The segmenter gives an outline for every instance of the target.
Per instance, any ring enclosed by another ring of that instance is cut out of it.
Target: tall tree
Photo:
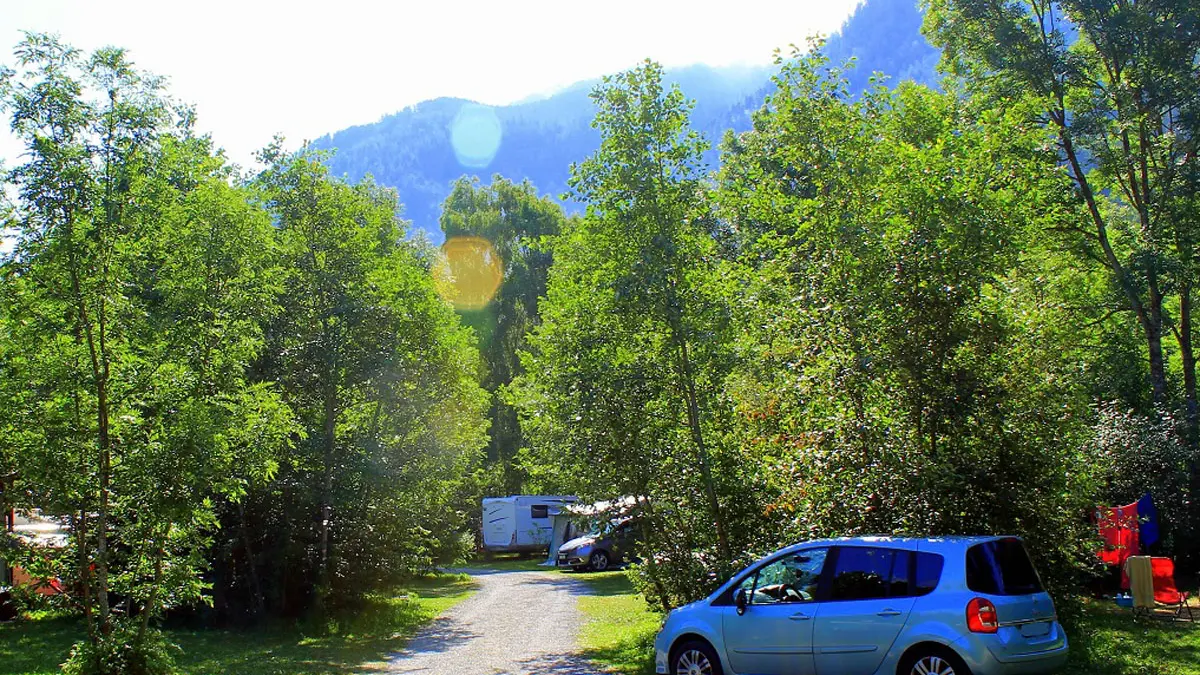
[[[736,457],[725,444],[728,419],[721,386],[729,365],[729,321],[716,264],[715,223],[704,195],[702,154],[708,145],[687,125],[690,105],[678,88],[663,88],[661,67],[650,62],[606,80],[592,92],[601,144],[596,153],[571,170],[574,196],[588,206],[586,216],[570,223],[552,245],[555,260],[542,310],[543,324],[530,339],[530,351],[514,390],[523,412],[522,427],[529,434],[531,478],[556,487],[578,488],[584,496],[613,497],[598,490],[614,490],[638,496],[647,515],[647,540],[656,562],[667,559],[679,584],[651,569],[653,591],[664,604],[685,598],[697,590],[693,580],[723,573],[737,555],[733,521],[755,505],[739,497],[743,487]],[[658,537],[661,531],[680,532],[679,537]]]
[[[1197,268],[1194,249],[1200,232],[1200,204],[1196,199],[1200,109],[1200,6],[1188,0],[1129,2],[1107,0],[929,0],[926,32],[944,51],[944,67],[1002,106],[1031,95],[1039,104],[1037,119],[1056,135],[1061,160],[1074,183],[1081,210],[1080,217],[1061,228],[1071,246],[1106,269],[1123,309],[1133,315],[1142,333],[1147,360],[1150,397],[1155,404],[1171,403],[1168,353],[1162,342],[1173,337],[1178,347],[1186,413],[1194,434],[1198,413],[1192,310]]]
[[[78,582],[89,638],[72,655],[73,668],[83,672],[122,672],[137,665],[121,659],[154,660],[161,652],[149,645],[149,621],[165,608],[201,599],[202,551],[214,524],[213,499],[241,497],[247,485],[274,472],[274,454],[286,442],[291,418],[269,386],[248,384],[243,371],[261,347],[261,324],[268,315],[276,283],[269,222],[231,182],[232,176],[207,139],[192,133],[193,114],[164,98],[160,80],[137,71],[121,50],[106,48],[87,56],[49,36],[29,34],[16,50],[18,70],[4,72],[0,96],[28,158],[5,176],[19,197],[8,223],[19,231],[15,252],[3,267],[0,314],[5,322],[0,347],[4,371],[2,428],[12,432],[8,446],[17,454],[17,483],[27,505],[70,518],[73,543],[71,566],[60,575]],[[114,591],[129,599],[129,614],[139,614],[136,623],[119,620],[110,601]]]
[[[764,527],[794,539],[874,532],[948,534],[1017,532],[1027,537],[1053,576],[1054,591],[1072,592],[1070,574],[1088,554],[1079,544],[1091,486],[1080,448],[1086,435],[1087,403],[1070,375],[1081,366],[1058,328],[1057,304],[1043,297],[1036,237],[1060,218],[1053,206],[1063,183],[1039,129],[1022,118],[1026,110],[980,111],[961,98],[908,83],[853,98],[841,71],[816,52],[784,62],[773,96],[755,117],[754,131],[727,139],[719,192],[720,214],[728,221],[740,302],[734,303],[745,356],[728,382],[742,422],[736,436],[760,466],[770,467],[767,491],[777,520],[762,520]]]
[[[349,596],[409,571],[429,568],[458,545],[463,506],[453,501],[456,482],[471,471],[486,440],[486,393],[478,386],[479,355],[449,304],[437,294],[431,270],[434,254],[407,240],[396,194],[367,180],[352,185],[331,177],[319,156],[284,154],[277,143],[262,153],[268,168],[256,181],[256,189],[274,221],[284,267],[280,312],[269,327],[266,356],[258,366],[263,377],[277,381],[305,429],[304,439],[288,459],[281,480],[267,487],[258,500],[279,529],[264,542],[271,550],[268,573],[284,599],[316,584],[320,603],[334,590]]]
[[[539,324],[538,302],[546,293],[548,273],[552,260],[547,241],[561,231],[565,218],[562,207],[547,197],[538,197],[534,186],[527,181],[518,184],[496,175],[490,185],[481,185],[479,180],[464,177],[457,181],[442,210],[441,227],[448,242],[460,237],[478,237],[487,241],[500,261],[502,279],[495,295],[482,309],[460,309],[463,319],[478,333],[487,369],[483,384],[492,393],[489,459],[499,472],[494,488],[512,493],[522,490],[523,478],[512,462],[523,441],[516,412],[504,399],[502,391],[521,371],[518,353],[525,348],[525,336]]]

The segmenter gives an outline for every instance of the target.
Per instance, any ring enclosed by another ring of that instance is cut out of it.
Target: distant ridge
[[[355,181],[369,173],[381,184],[396,188],[405,207],[405,215],[439,244],[443,237],[438,223],[440,209],[453,181],[466,173],[488,181],[495,172],[514,180],[529,179],[541,193],[557,197],[566,191],[569,166],[590,154],[598,146],[598,136],[590,124],[594,112],[588,94],[599,79],[575,83],[549,96],[534,96],[507,106],[488,107],[460,98],[438,98],[411,106],[372,123],[351,127],[317,139],[312,147],[337,150],[330,162],[331,171]],[[938,53],[919,32],[922,18],[914,0],[870,0],[862,4],[827,43],[827,52],[836,63],[853,56],[859,64],[850,77],[853,90],[862,91],[872,71],[886,72],[896,80],[907,79],[933,84]],[[697,102],[691,122],[716,145],[725,129],[748,130],[751,116],[774,86],[769,82],[775,66],[740,66],[719,68],[699,65],[669,70],[666,77]]]

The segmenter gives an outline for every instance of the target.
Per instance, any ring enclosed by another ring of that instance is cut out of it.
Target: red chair
[[[1175,584],[1174,575],[1174,564],[1170,558],[1160,557],[1153,557],[1151,561],[1154,595],[1155,602],[1175,608],[1175,618],[1181,617],[1185,611],[1189,620],[1194,622],[1195,618],[1188,603],[1189,594],[1178,590]]]

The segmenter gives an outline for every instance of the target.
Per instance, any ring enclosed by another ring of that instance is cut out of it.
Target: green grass
[[[579,607],[587,619],[579,638],[584,656],[606,671],[623,675],[648,675],[654,673],[653,640],[660,625],[660,614],[650,609],[644,599],[635,591],[623,571],[589,574],[581,574],[576,577],[589,584],[592,595],[579,597]]]
[[[1173,622],[1156,618],[1134,619],[1131,610],[1117,607],[1109,603],[1087,602],[1085,609],[1085,619],[1081,628],[1069,633],[1071,640],[1071,659],[1063,675],[1200,675],[1200,623]]]
[[[538,554],[528,557],[518,554],[493,554],[487,557],[474,559],[461,566],[466,569],[472,569],[502,571],[554,571],[554,567],[544,567],[540,564],[546,561],[545,554]]]
[[[1071,632],[1071,660],[1062,675],[1200,675],[1200,623],[1174,623],[1160,619],[1134,619],[1130,610],[1104,603],[1090,602],[1086,605],[1082,627]],[[587,618],[580,639],[584,654],[597,665],[608,672],[624,675],[649,675],[654,672],[652,642],[659,625],[660,615],[648,608],[644,600],[635,592],[622,571],[578,576],[591,586],[594,595],[580,598],[579,606]]]
[[[282,623],[246,630],[167,630],[167,636],[184,650],[178,666],[188,675],[343,675],[380,670],[390,653],[397,651],[418,628],[472,593],[475,584],[465,575],[440,575],[414,580],[391,594],[368,595],[365,607],[348,618],[318,627]],[[82,624],[75,618],[44,618],[0,624],[0,675],[47,675],[57,672],[71,645],[82,637]]]

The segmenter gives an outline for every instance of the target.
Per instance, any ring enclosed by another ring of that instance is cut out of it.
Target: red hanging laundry
[[[1100,554],[1101,559],[1105,564],[1122,566],[1121,588],[1129,589],[1129,579],[1124,570],[1124,563],[1127,558],[1139,554],[1139,525],[1137,507],[1137,502],[1119,507],[1098,507],[1097,512],[1097,519],[1101,537],[1104,542],[1104,547]]]

